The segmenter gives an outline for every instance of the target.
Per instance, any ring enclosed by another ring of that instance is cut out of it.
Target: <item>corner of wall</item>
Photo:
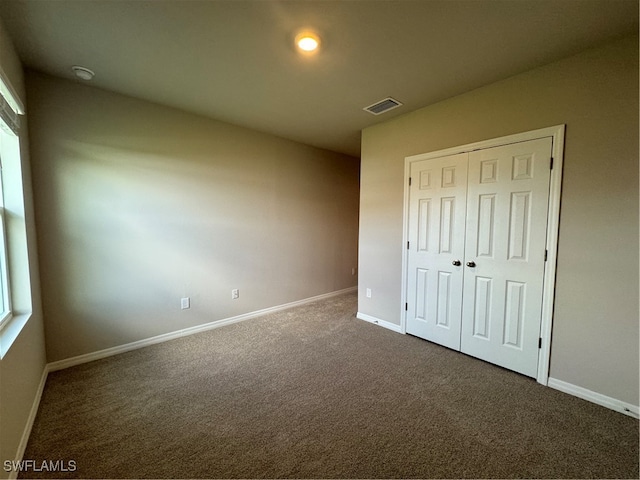
[[[40,303],[37,249],[34,223],[27,134],[21,132],[20,158],[23,186],[26,239],[26,255],[23,259],[30,289],[30,307],[29,317],[0,363],[0,412],[2,435],[0,446],[0,461],[13,461],[21,459],[36,412],[47,375],[42,309]],[[26,103],[24,82],[22,66],[8,34],[0,21],[0,71],[4,82],[10,86],[9,90],[24,104]],[[16,477],[16,472],[7,472],[2,468],[0,476]]]

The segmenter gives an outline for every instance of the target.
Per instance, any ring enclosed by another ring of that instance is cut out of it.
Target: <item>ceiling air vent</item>
[[[403,105],[402,103],[390,97],[384,99],[364,108],[364,110],[374,115],[378,115]]]

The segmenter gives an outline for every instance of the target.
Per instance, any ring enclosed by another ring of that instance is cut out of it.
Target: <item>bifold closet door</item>
[[[412,163],[410,172],[409,241],[407,292],[407,311],[406,332],[456,350],[460,350],[460,341],[462,306],[463,268],[465,229],[467,175],[468,154],[461,154]]]
[[[467,205],[461,351],[498,365],[533,377],[537,374],[542,301],[550,173],[552,138],[544,138],[469,153],[469,165]]]

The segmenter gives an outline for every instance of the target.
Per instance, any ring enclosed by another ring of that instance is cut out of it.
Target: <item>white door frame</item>
[[[547,258],[544,271],[541,328],[540,336],[541,344],[538,360],[538,371],[536,380],[543,385],[548,384],[555,285],[561,192],[565,125],[558,125],[552,127],[501,137],[446,149],[422,154],[405,157],[403,233],[401,332],[406,333],[407,270],[408,252],[406,247],[408,240],[409,214],[409,183],[411,164],[417,161],[467,152],[548,137],[552,137],[552,147],[553,169],[551,170],[546,242]]]

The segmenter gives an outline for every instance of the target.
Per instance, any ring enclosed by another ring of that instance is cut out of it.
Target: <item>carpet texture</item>
[[[356,319],[357,295],[348,294],[93,362],[50,374],[24,458],[36,460],[74,460],[78,468],[73,472],[24,472],[20,477],[147,478],[638,478],[638,420],[540,385],[533,380],[410,336],[401,335]]]

